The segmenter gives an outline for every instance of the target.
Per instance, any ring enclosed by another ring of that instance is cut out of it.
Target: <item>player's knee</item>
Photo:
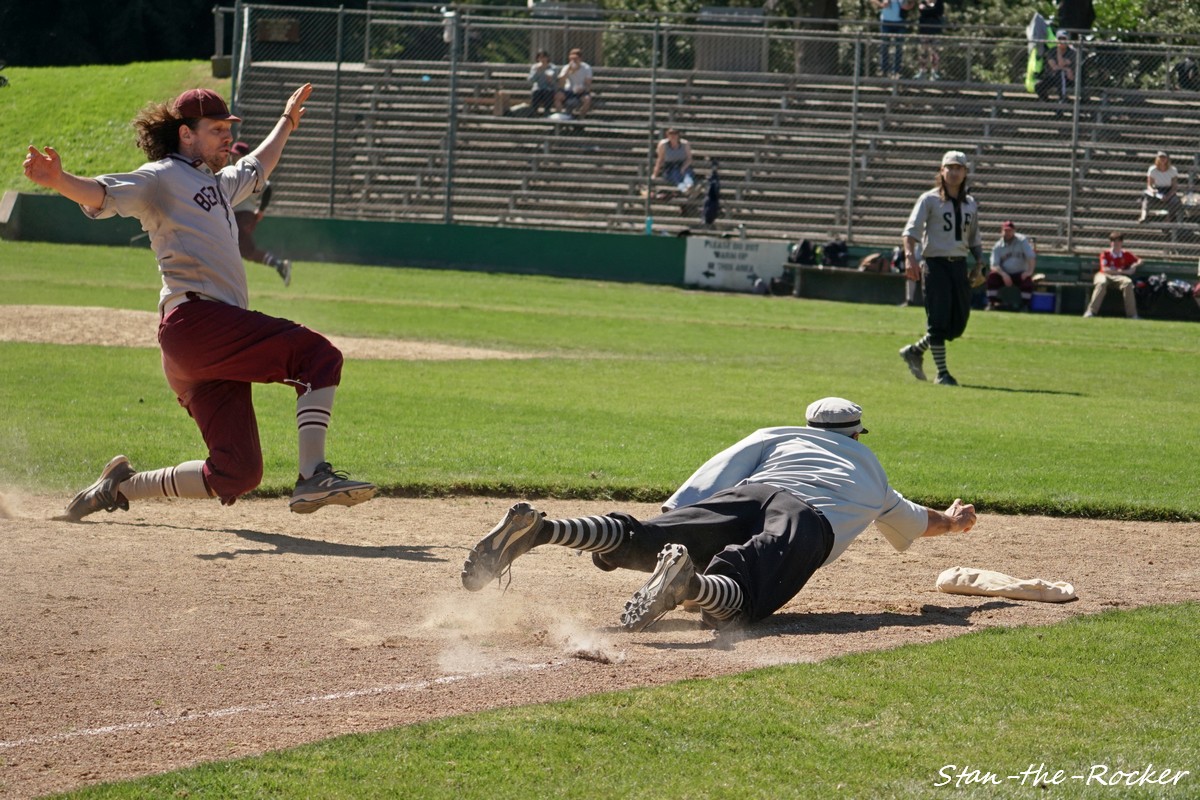
[[[309,369],[310,374],[307,382],[311,384],[313,388],[320,388],[339,385],[341,372],[344,361],[343,355],[339,349],[327,340],[323,340],[324,344],[314,352]]]
[[[209,486],[214,493],[223,499],[241,496],[255,489],[260,485],[263,475],[263,460],[260,452],[254,449],[213,452],[209,459],[209,470],[206,477]]]
[[[227,474],[227,488],[221,492],[222,496],[229,494],[239,496],[250,492],[260,485],[263,475],[263,463],[260,457],[251,463],[239,463],[233,471]]]

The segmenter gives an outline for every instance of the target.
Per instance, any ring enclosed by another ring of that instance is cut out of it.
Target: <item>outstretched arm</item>
[[[275,168],[281,156],[283,148],[291,134],[299,127],[301,119],[306,111],[304,104],[312,93],[312,84],[306,83],[295,91],[288,100],[282,115],[271,132],[253,153],[263,167],[265,180]]]
[[[940,536],[947,533],[964,532],[971,530],[977,520],[973,504],[963,504],[961,500],[956,498],[944,513],[931,508],[927,508],[928,521],[926,530],[922,535],[926,537]]]
[[[23,164],[25,176],[36,184],[52,189],[67,198],[88,207],[99,208],[103,205],[105,197],[104,187],[94,179],[80,177],[65,171],[62,167],[60,157],[52,147],[46,146],[44,154],[31,144]]]

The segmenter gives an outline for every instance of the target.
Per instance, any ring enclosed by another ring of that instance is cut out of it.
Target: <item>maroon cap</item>
[[[230,149],[235,155],[242,156],[248,155],[251,151],[250,147],[247,143],[240,141],[233,143]]]
[[[1011,221],[1004,221],[1001,225],[1001,229],[1011,229],[1015,230],[1015,224]]]
[[[215,92],[209,89],[197,88],[185,92],[175,99],[175,111],[184,119],[206,118],[239,122],[242,120],[231,114],[224,100]]]

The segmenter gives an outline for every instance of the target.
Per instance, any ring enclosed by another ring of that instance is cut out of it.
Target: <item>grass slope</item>
[[[4,75],[10,80],[0,95],[0,191],[45,192],[24,177],[21,166],[29,145],[54,147],[63,159],[64,168],[75,174],[87,176],[134,169],[146,160],[136,146],[134,130],[129,123],[146,103],[168,101],[190,87],[210,87],[228,96],[229,81],[212,79],[210,63],[195,61],[172,61],[121,65],[96,65],[85,67],[6,68]]]

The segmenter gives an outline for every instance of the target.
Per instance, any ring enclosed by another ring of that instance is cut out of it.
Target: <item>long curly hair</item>
[[[132,122],[137,134],[137,145],[152,162],[166,157],[179,149],[179,128],[185,124],[194,125],[196,121],[179,117],[174,108],[173,100],[165,103],[150,103],[139,112]]]

